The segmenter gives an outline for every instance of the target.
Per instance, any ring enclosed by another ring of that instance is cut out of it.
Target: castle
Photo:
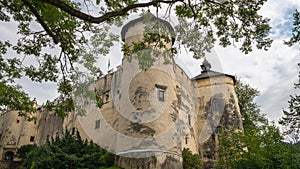
[[[128,56],[124,56],[122,63],[116,70],[102,76],[94,83],[95,93],[100,94],[103,105],[99,108],[94,100],[75,95],[76,105],[85,111],[84,115],[79,115],[77,111],[70,113],[63,119],[52,112],[48,112],[41,107],[38,108],[37,119],[30,122],[17,115],[17,111],[1,113],[0,122],[0,153],[2,160],[19,160],[14,157],[18,147],[29,144],[45,144],[48,138],[63,134],[63,130],[67,128],[73,133],[78,130],[83,138],[92,139],[101,146],[117,155],[116,164],[125,168],[141,168],[145,169],[160,168],[182,168],[182,160],[181,153],[184,148],[189,148],[192,152],[200,155],[204,168],[212,168],[216,159],[216,155],[218,140],[216,136],[222,128],[243,129],[241,115],[239,109],[237,97],[234,90],[235,80],[234,76],[213,71],[209,62],[205,58],[201,67],[202,73],[193,78],[189,78],[182,68],[175,63],[170,56],[169,64],[165,64],[166,58],[163,52],[158,53],[156,58],[151,61],[151,66],[145,70],[140,69],[141,59],[148,50],[152,54],[156,44],[150,44],[147,48]],[[152,16],[150,18],[143,16],[126,24],[122,30],[121,35],[123,42],[129,46],[143,40],[146,27],[145,19],[151,24],[158,23],[166,29],[171,41],[162,40],[166,49],[170,49],[174,42],[174,31],[169,22]]]

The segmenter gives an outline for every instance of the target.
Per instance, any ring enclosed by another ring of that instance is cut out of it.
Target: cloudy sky
[[[213,63],[213,69],[219,71],[241,77],[243,81],[258,89],[262,94],[255,100],[261,107],[262,112],[266,114],[269,119],[277,121],[280,116],[282,116],[282,109],[287,108],[289,97],[289,95],[298,92],[293,87],[293,83],[297,81],[298,72],[300,71],[296,64],[300,62],[300,55],[299,46],[291,47],[283,45],[283,40],[287,40],[290,35],[291,37],[292,14],[296,9],[300,10],[300,4],[299,0],[269,0],[263,7],[260,12],[262,15],[271,19],[272,32],[271,37],[274,41],[271,48],[267,51],[259,50],[255,50],[251,53],[246,55],[239,51],[238,47],[232,47],[224,48],[216,46],[211,54],[206,58]],[[35,97],[38,99],[38,103],[41,104],[47,100],[47,99],[52,100],[57,96],[55,84],[48,84],[32,83],[28,78],[24,78],[18,82],[22,83],[24,90],[28,92],[31,97]],[[200,73],[200,68],[201,60],[195,60],[190,57],[178,57],[177,60],[189,71],[191,76],[194,76]],[[99,59],[99,64],[105,71],[107,68],[108,59],[110,59],[111,67],[115,67],[121,63],[120,45],[117,45],[112,49],[114,56]],[[16,31],[15,25],[14,23],[4,24],[0,23],[0,39],[14,39]]]

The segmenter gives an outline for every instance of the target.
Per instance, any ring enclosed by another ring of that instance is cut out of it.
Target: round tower
[[[196,86],[182,69],[172,61],[172,55],[168,55],[170,62],[166,65],[164,55],[174,42],[174,31],[170,23],[156,17],[149,13],[143,16],[127,23],[122,30],[121,35],[123,42],[131,48],[133,44],[144,43],[148,43],[144,47],[132,53],[125,53],[124,59],[122,64],[115,72],[111,72],[97,81],[95,89],[100,95],[104,103],[100,110],[96,107],[91,107],[92,101],[85,104],[85,101],[81,101],[83,107],[88,113],[83,117],[77,117],[86,135],[101,146],[118,155],[117,164],[125,168],[143,168],[148,169],[171,168],[182,169],[182,159],[181,155],[182,147],[182,142],[191,130],[197,114],[197,96],[198,89]],[[149,34],[155,37],[169,37],[170,40],[159,38],[154,41],[143,41]],[[161,48],[156,46],[161,42],[166,46]],[[142,67],[145,63],[148,67]]]
[[[195,133],[198,140],[198,149],[204,163],[204,168],[211,168],[216,160],[217,145],[218,143],[216,135],[220,132],[221,129],[227,130],[225,129],[241,130],[243,129],[241,115],[238,103],[237,95],[236,95],[234,87],[236,81],[234,76],[218,72],[211,70],[211,65],[205,58],[201,66],[202,72],[197,76],[193,78],[197,83],[198,88],[200,97],[199,98],[199,102],[200,104],[198,117],[195,128]]]

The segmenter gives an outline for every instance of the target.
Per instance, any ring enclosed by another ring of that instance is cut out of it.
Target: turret
[[[205,58],[201,66],[202,72],[198,75],[192,79],[196,80],[199,91],[200,98],[199,99],[200,105],[198,118],[196,124],[195,132],[198,139],[199,153],[201,154],[204,164],[204,168],[211,168],[216,160],[216,154],[218,142],[217,135],[221,129],[228,130],[226,129],[242,130],[242,121],[237,98],[234,87],[236,81],[234,76],[218,72],[211,70],[212,66]]]
[[[122,40],[125,44],[130,45],[133,43],[141,42],[144,38],[144,35],[148,34],[165,35],[167,34],[169,36],[170,42],[166,42],[166,44],[167,48],[171,48],[175,40],[174,31],[174,30],[170,23],[155,16],[151,13],[149,12],[138,18],[131,21],[124,25],[121,32],[121,36]]]

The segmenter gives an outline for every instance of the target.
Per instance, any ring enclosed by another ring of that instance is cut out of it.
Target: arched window
[[[5,154],[5,159],[3,160],[9,161],[13,161],[14,155],[15,154],[11,151],[7,151]]]

